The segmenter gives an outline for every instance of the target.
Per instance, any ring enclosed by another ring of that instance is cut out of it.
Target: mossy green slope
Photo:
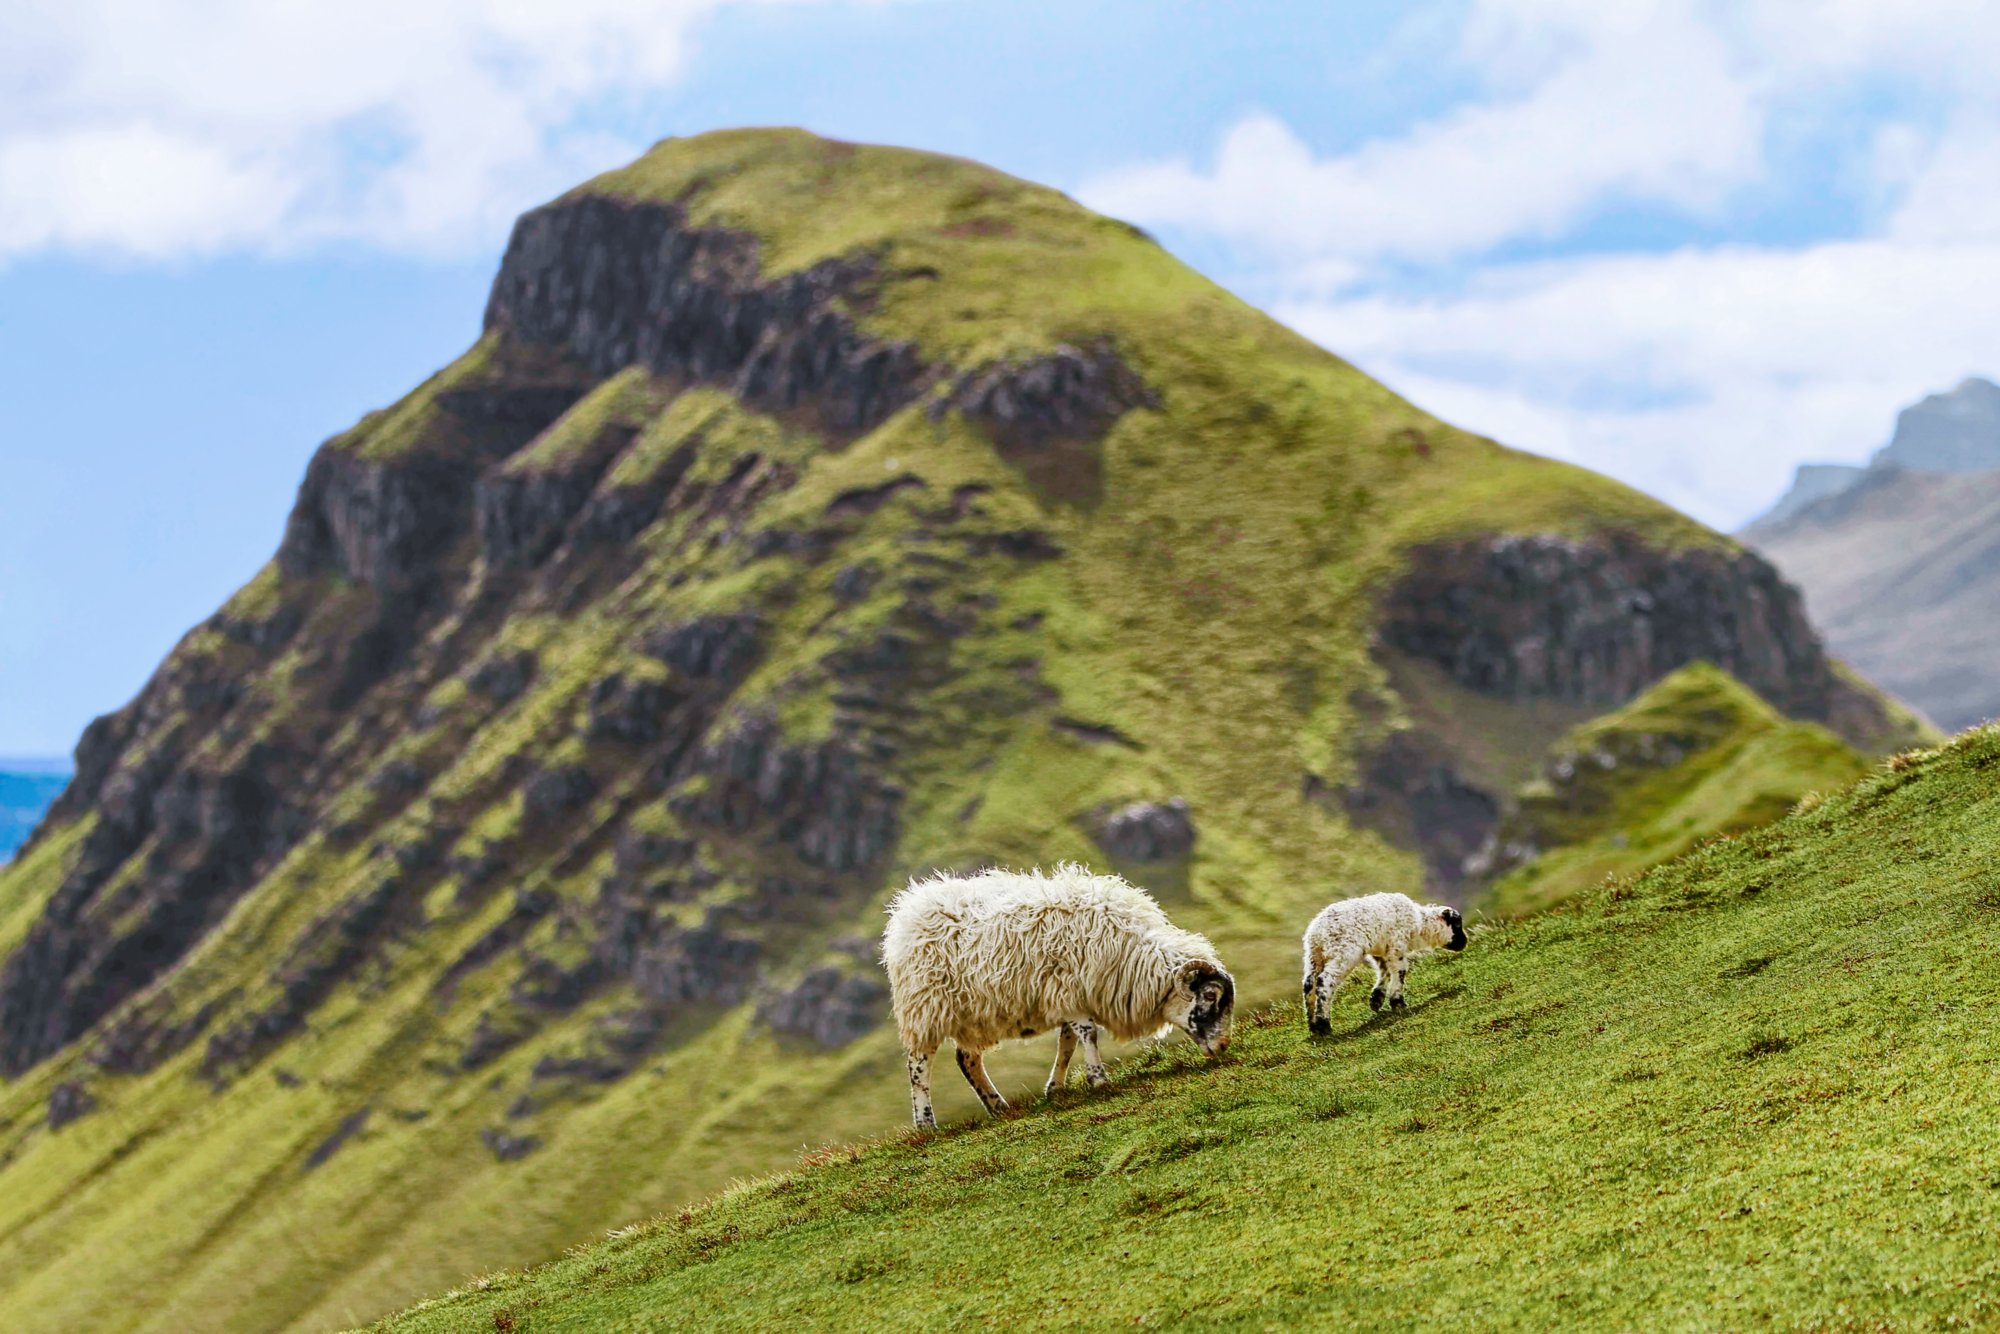
[[[613,1235],[539,1269],[496,1275],[377,1326],[411,1334],[494,1327],[530,1332],[703,1328],[921,1329],[976,1324],[1012,1328],[1291,1328],[1369,1320],[1419,1328],[1968,1328],[2000,1320],[2000,1269],[1990,1242],[2000,1221],[2000,1152],[1989,1131],[2000,1106],[1991,1024],[2000,996],[1992,933],[2000,917],[2000,732],[1989,728],[1894,762],[1806,811],[1520,922],[1478,927],[1465,955],[1418,966],[1407,1016],[1374,1018],[1350,992],[1330,1041],[1310,1042],[1289,1004],[1252,1021],[1220,1067],[1175,1042],[1124,1065],[1107,1093],[1074,1091],[1005,1122],[863,1146]]]
[[[1091,814],[1113,803],[1185,796],[1200,833],[1185,861],[1134,871],[1222,948],[1252,998],[1291,992],[1299,923],[1336,894],[1419,884],[1417,859],[1356,828],[1326,793],[1354,781],[1358,755],[1407,713],[1371,643],[1377,596],[1415,543],[1486,534],[1625,535],[1664,550],[1733,552],[1729,541],[1625,487],[1446,426],[1180,265],[1143,237],[1048,190],[957,160],[760,130],[671,142],[568,199],[671,202],[691,224],[747,234],[765,279],[864,253],[880,281],[835,303],[866,337],[909,341],[937,371],[920,396],[852,437],[829,438],[804,411],[755,407],[718,377],[585,369],[500,327],[402,401],[326,444],[300,499],[307,537],[182,643],[112,734],[128,735],[94,801],[66,809],[0,881],[0,947],[55,971],[65,941],[148,945],[147,895],[175,883],[215,897],[203,930],[156,976],[0,1089],[0,1327],[17,1330],[323,1329],[359,1322],[483,1268],[546,1257],[584,1237],[789,1163],[808,1145],[883,1132],[906,1114],[893,1036],[878,1025],[840,1046],[773,1029],[760,1006],[818,971],[859,975],[887,893],[926,867],[1105,859],[1089,833]],[[949,404],[956,377],[1061,346],[1110,346],[1155,393],[1049,469]],[[178,880],[230,790],[278,755],[286,822],[246,880]],[[837,859],[799,833],[846,837],[859,822],[771,804],[757,784],[780,770],[896,796],[891,836]],[[648,973],[604,943],[613,918],[657,944],[717,939],[758,953],[755,976],[708,992]],[[574,483],[608,514],[650,486],[663,508],[607,544],[567,538],[537,566],[513,538]],[[708,665],[671,664],[648,646],[659,630],[736,621],[759,626],[760,652],[723,696]],[[641,742],[599,724],[647,695],[695,701],[686,735]],[[500,460],[479,456],[480,430],[560,390],[570,405]],[[638,906],[626,852],[681,845],[690,870]],[[863,689],[843,665],[913,645],[919,669]],[[405,513],[439,494],[456,507],[433,548]],[[107,871],[98,835],[140,828]],[[474,468],[498,519],[472,525]],[[1018,1080],[1042,1053],[1019,1052],[1001,1070]],[[93,1110],[51,1125],[79,1089]],[[147,833],[135,807],[176,816]]]
[[[1695,663],[1674,673],[1622,708],[1571,731],[1554,747],[1541,776],[1520,789],[1513,814],[1503,820],[1496,836],[1499,854],[1518,864],[1494,883],[1480,906],[1501,915],[1519,915],[1563,900],[1612,875],[1628,874],[1679,855],[1701,839],[1761,826],[1785,814],[1804,797],[1844,786],[1866,771],[1868,760],[1825,728],[1784,718],[1739,681],[1709,663]]]

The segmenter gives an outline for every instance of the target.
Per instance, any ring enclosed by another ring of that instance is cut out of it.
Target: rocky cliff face
[[[837,434],[860,435],[912,400],[933,374],[909,341],[865,337],[841,303],[870,289],[878,266],[868,255],[826,261],[800,273],[767,280],[761,276],[754,237],[724,229],[692,227],[674,206],[586,197],[565,200],[528,213],[517,223],[488,304],[485,327],[527,343],[557,348],[600,377],[637,364],[672,380],[723,385],[752,408],[782,413],[807,407],[822,427]]]
[[[1386,649],[1438,667],[1453,681],[1477,694],[1517,701],[1544,699],[1607,709],[1629,701],[1678,669],[1697,662],[1718,666],[1791,717],[1824,723],[1865,750],[1878,750],[1907,727],[1889,706],[1836,668],[1805,612],[1802,596],[1761,557],[1744,550],[1664,549],[1616,533],[1586,541],[1537,535],[1481,538],[1415,548],[1407,571],[1383,597],[1379,636]],[[1346,802],[1353,814],[1423,852],[1433,888],[1457,893],[1495,833],[1512,794],[1468,779],[1442,741],[1416,730],[1396,732],[1373,753]]]
[[[1410,570],[1385,597],[1381,635],[1388,646],[1444,668],[1455,680],[1480,693],[1517,698],[1543,696],[1605,707],[1625,701],[1683,664],[1704,660],[1722,667],[1789,713],[1826,722],[1845,693],[1797,592],[1765,561],[1748,551],[1669,551],[1615,535],[1586,542],[1543,536],[1474,539],[1413,550]]]
[[[72,781],[0,891],[0,1258],[0,1327],[57,1307],[96,1328],[112,1295],[165,1280],[214,1297],[213,1327],[328,1326],[449,1280],[439,1267],[514,1262],[789,1160],[803,1140],[875,1133],[901,1116],[883,981],[870,956],[884,898],[914,872],[1072,858],[1127,868],[1228,949],[1249,996],[1290,988],[1297,923],[1325,894],[1298,866],[1343,865],[1357,888],[1407,887],[1419,854],[1447,872],[1492,824],[1495,796],[1466,759],[1490,739],[1399,732],[1358,747],[1370,649],[1423,662],[1502,712],[1542,699],[1613,704],[1685,660],[1714,657],[1801,715],[1835,720],[1851,695],[1770,569],[1660,507],[1559,464],[1533,465],[1431,420],[1188,272],[1127,228],[974,164],[770,132],[675,143],[522,219],[495,282],[482,338],[457,364],[319,449],[271,566],[179,645],[137,699],[85,733]],[[1412,538],[1397,523],[1421,503],[1525,488],[1579,540],[1519,535],[1502,500],[1460,531]],[[418,1243],[468,1234],[492,1239],[477,1258]],[[312,1172],[314,1193],[236,1190]],[[74,1214],[38,1192],[54,1180],[80,1202]],[[1321,772],[1356,775],[1343,804]]]

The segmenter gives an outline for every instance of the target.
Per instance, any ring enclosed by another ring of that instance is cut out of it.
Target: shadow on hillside
[[[1385,1009],[1370,1013],[1359,1023],[1350,1028],[1324,1036],[1309,1036],[1308,1041],[1317,1046],[1335,1046],[1364,1036],[1371,1032],[1406,1021],[1440,1002],[1452,1000],[1464,994],[1463,986],[1453,984],[1401,1010]]]

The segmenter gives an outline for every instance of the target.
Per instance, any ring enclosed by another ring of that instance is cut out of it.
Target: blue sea
[[[30,834],[46,810],[70,779],[67,760],[23,760],[0,758],[0,862],[6,862]]]

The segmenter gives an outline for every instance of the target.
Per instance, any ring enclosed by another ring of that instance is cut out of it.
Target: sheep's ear
[[[1204,961],[1197,960],[1188,962],[1182,969],[1181,978],[1183,983],[1191,993],[1199,994],[1205,986],[1219,982],[1226,976],[1217,967]]]

